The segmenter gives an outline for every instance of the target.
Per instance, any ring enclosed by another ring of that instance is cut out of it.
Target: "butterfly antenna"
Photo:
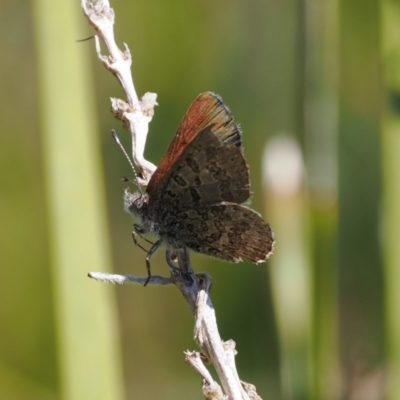
[[[119,138],[115,130],[113,128],[110,132],[113,138],[120,148],[124,154],[130,165],[132,169],[133,173],[135,177],[135,182],[134,182],[139,189],[141,193],[143,192],[139,183],[139,179],[137,173],[133,164],[130,158],[119,139]],[[125,177],[123,180],[129,181]]]

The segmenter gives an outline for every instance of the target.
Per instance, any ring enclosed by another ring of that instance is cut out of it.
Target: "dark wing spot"
[[[179,175],[176,175],[174,178],[175,181],[179,186],[183,187],[187,186],[187,184],[185,180]]]
[[[218,231],[222,231],[223,229],[223,225],[220,221],[215,219],[214,221],[214,225],[217,229]]]
[[[167,190],[165,193],[165,195],[171,198],[176,198],[177,195],[175,195],[177,194],[171,191],[172,190]]]
[[[200,170],[199,166],[195,159],[191,157],[187,157],[186,160],[187,165],[188,165],[195,174],[197,174],[201,171]]]
[[[196,189],[191,187],[189,190],[191,197],[194,203],[199,203],[201,201],[201,197]]]
[[[208,224],[206,222],[202,221],[200,224],[200,226],[203,232],[205,232],[209,230]]]
[[[211,146],[209,146],[208,148],[207,146],[206,153],[206,159],[208,160],[212,160],[210,159],[214,158],[214,156],[216,152],[217,151],[215,147]]]

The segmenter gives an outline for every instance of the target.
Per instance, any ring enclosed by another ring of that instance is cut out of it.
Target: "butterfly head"
[[[148,194],[143,194],[139,192],[131,193],[128,187],[124,193],[124,207],[126,211],[134,215],[138,215],[139,216],[143,214],[147,211],[148,198]]]
[[[131,193],[128,187],[124,193],[124,206],[125,210],[131,214],[134,218],[134,227],[136,232],[140,234],[148,233],[152,231],[152,224],[150,220],[147,216],[148,207],[148,195],[139,192]]]

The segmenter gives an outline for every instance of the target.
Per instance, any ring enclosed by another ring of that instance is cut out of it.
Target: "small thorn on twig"
[[[132,184],[137,185],[137,182],[136,182],[132,180],[127,178],[128,177],[123,176],[121,179],[122,182],[128,182]]]
[[[82,39],[76,40],[76,42],[82,42],[90,40],[94,38],[96,36],[90,36],[90,37]]]

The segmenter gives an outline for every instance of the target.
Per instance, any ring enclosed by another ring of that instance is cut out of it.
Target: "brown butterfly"
[[[234,122],[228,109],[218,95],[208,92],[199,95],[191,105],[185,115],[172,142],[150,180],[145,193],[132,193],[127,188],[124,197],[125,209],[135,217],[134,233],[141,235],[150,234],[157,237],[157,241],[151,247],[146,258],[149,281],[151,275],[150,266],[150,258],[161,245],[167,246],[166,258],[169,265],[174,268],[171,258],[171,251],[187,248],[203,254],[229,261],[238,262],[245,258],[257,264],[263,262],[273,253],[274,237],[271,228],[256,212],[243,205],[250,197],[249,169],[244,158],[241,137],[241,130]]]

